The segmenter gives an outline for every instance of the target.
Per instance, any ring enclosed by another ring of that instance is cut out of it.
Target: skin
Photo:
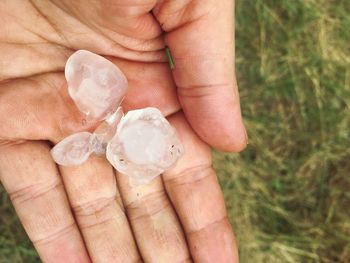
[[[246,135],[241,116],[233,60],[234,32],[233,1],[195,0],[167,1],[145,0],[89,0],[85,1],[3,0],[0,5],[0,180],[8,192],[25,229],[44,262],[238,262],[237,248],[231,226],[228,221],[222,193],[211,165],[210,146],[227,151],[239,151],[246,147]],[[125,176],[116,173],[104,158],[92,157],[80,167],[57,167],[50,155],[50,147],[66,136],[78,131],[90,131],[99,124],[86,119],[77,109],[68,95],[63,72],[66,59],[77,49],[86,49],[104,56],[119,66],[129,79],[129,91],[123,103],[125,110],[149,106],[158,107],[177,129],[186,151],[176,166],[147,186],[131,187]],[[171,49],[176,69],[170,70],[164,51],[166,44]]]

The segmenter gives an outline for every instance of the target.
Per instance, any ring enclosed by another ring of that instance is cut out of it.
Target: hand
[[[222,1],[218,5],[215,0],[197,1],[116,0],[78,1],[5,0],[0,2],[0,177],[30,238],[44,262],[135,262],[143,260],[149,262],[238,262],[237,250],[230,224],[228,220],[222,194],[211,164],[209,145],[228,151],[240,151],[246,146],[246,136],[241,117],[233,64],[233,3],[229,0]],[[185,148],[185,155],[174,168],[147,186],[131,187],[124,175],[117,174],[104,158],[92,157],[80,167],[57,167],[49,154],[51,146],[73,132],[92,129],[98,124],[87,122],[69,98],[63,73],[65,61],[76,49],[86,49],[105,56],[121,68],[129,80],[129,91],[123,105],[126,110],[148,106],[158,107],[177,129]],[[171,71],[165,57],[164,46],[170,46],[176,69]]]

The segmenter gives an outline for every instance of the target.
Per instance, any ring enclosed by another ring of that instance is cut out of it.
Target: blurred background
[[[214,151],[214,164],[222,186],[230,216],[237,236],[242,263],[251,263],[350,262],[350,0],[236,0],[236,65],[243,113],[250,138],[249,146],[242,154],[225,154]],[[40,262],[17,218],[6,194],[0,186],[0,263]]]

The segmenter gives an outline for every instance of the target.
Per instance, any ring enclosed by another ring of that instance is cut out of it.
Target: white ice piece
[[[81,164],[85,162],[89,157],[93,153],[100,155],[104,155],[106,152],[107,143],[112,139],[116,131],[117,126],[119,122],[123,115],[123,111],[120,106],[117,110],[98,126],[94,133],[86,132],[79,132],[67,137],[61,141],[51,150],[51,154],[56,163],[66,166],[72,166]]]
[[[69,94],[74,101],[79,110],[88,116],[89,118],[99,120],[105,119],[109,114],[117,109],[126,93],[128,84],[125,76],[119,68],[110,61],[94,53],[84,50],[78,50],[69,57],[65,67],[65,76],[68,83],[68,90]]]
[[[63,140],[56,144],[54,148],[51,150],[51,154],[55,162],[61,165],[68,166],[78,165],[81,164],[87,160],[92,152],[93,151],[90,146],[91,134],[90,132],[80,132],[67,137]]]
[[[98,155],[105,155],[108,142],[112,139],[116,132],[117,126],[124,114],[123,111],[122,107],[120,107],[104,121],[99,125],[93,133],[91,143],[95,145],[91,147],[95,148],[94,149],[94,153]]]
[[[146,184],[169,168],[174,165],[183,152],[183,148],[178,138],[175,130],[164,117],[158,109],[154,108],[146,108],[137,110],[129,111],[121,120],[117,128],[117,133],[107,145],[107,158],[112,165],[120,172],[128,176],[133,184]]]

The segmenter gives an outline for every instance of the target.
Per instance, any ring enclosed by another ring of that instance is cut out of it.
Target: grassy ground
[[[350,44],[350,1],[343,0],[237,0],[237,68],[243,111],[250,137],[250,146],[241,155],[214,153],[214,161],[224,190],[230,216],[237,232],[242,263],[350,262]],[[6,194],[0,191],[0,263],[39,262],[10,206]]]

